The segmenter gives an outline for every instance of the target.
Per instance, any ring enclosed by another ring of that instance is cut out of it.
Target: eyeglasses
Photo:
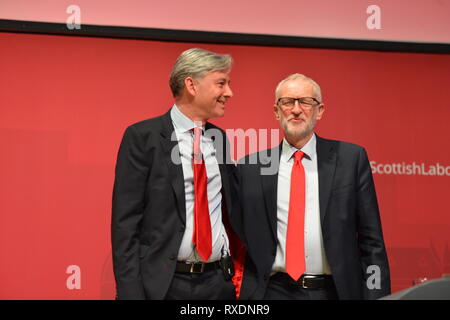
[[[302,97],[298,98],[286,97],[282,97],[277,100],[277,105],[285,109],[291,109],[295,106],[295,102],[298,101],[300,107],[306,110],[310,110],[312,107],[320,104],[320,102],[316,99],[312,97]]]

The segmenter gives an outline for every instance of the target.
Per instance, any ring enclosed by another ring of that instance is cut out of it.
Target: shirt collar
[[[171,110],[171,111],[170,115],[176,131],[183,133],[191,131],[191,130],[196,127],[200,127],[204,132],[204,126],[200,126],[190,119],[184,114],[180,111],[178,107],[174,104]]]
[[[282,155],[286,161],[289,161],[293,155],[296,151],[302,151],[305,155],[307,159],[313,159],[316,155],[316,136],[314,132],[313,134],[309,141],[300,149],[298,149],[289,144],[285,138],[283,138],[282,153]]]

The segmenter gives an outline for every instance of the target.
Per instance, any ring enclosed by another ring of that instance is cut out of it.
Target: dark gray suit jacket
[[[112,222],[111,229],[114,272],[118,299],[164,299],[174,274],[178,254],[185,228],[186,218],[184,179],[181,163],[175,164],[172,160],[172,156],[179,157],[178,142],[171,139],[174,129],[169,111],[162,116],[139,122],[127,128],[124,134],[118,154],[112,204]],[[236,168],[229,159],[228,144],[224,131],[207,122],[205,134],[212,132],[221,175],[223,203],[223,219],[229,218],[233,205],[232,199],[236,199]]]
[[[317,137],[317,149],[319,189],[320,217],[325,250],[337,290],[340,299],[374,299],[390,294],[390,277],[387,257],[382,232],[378,206],[372,174],[366,151],[362,147],[344,142],[325,139]],[[239,230],[246,244],[248,252],[241,292],[241,299],[263,299],[276,254],[277,238],[277,187],[278,175],[261,175],[261,168],[269,166],[270,159],[276,150],[275,159],[279,162],[280,147],[261,152],[256,155],[258,159],[258,164],[249,164],[250,156],[243,158],[238,166],[240,205],[235,207]],[[367,268],[373,264],[380,268],[379,289],[368,289],[377,282],[369,279],[370,284],[368,288],[366,281],[374,272]]]

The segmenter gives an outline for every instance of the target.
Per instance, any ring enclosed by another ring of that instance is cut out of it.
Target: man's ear
[[[279,115],[279,110],[276,104],[274,104],[274,109],[273,109],[276,120],[279,120],[280,116]]]
[[[197,94],[196,81],[191,77],[186,77],[184,80],[184,84],[186,89],[189,93],[190,95],[194,96]]]
[[[322,103],[321,103],[318,108],[319,108],[317,116],[317,118],[315,119],[320,120],[322,118],[323,114],[325,111],[325,105]]]

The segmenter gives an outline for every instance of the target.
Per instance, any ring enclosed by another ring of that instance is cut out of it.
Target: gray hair
[[[290,75],[286,78],[281,81],[280,82],[277,86],[275,90],[275,102],[276,104],[279,97],[279,94],[282,86],[288,81],[299,79],[310,82],[313,86],[315,93],[315,98],[320,102],[322,102],[321,88],[320,87],[313,79],[306,76],[302,74],[296,73]]]
[[[198,48],[191,48],[181,53],[177,59],[171,71],[169,83],[173,96],[178,97],[184,87],[184,80],[188,77],[190,77],[198,79],[203,77],[208,71],[225,71],[231,69],[232,61],[232,57],[227,54],[219,54]]]

